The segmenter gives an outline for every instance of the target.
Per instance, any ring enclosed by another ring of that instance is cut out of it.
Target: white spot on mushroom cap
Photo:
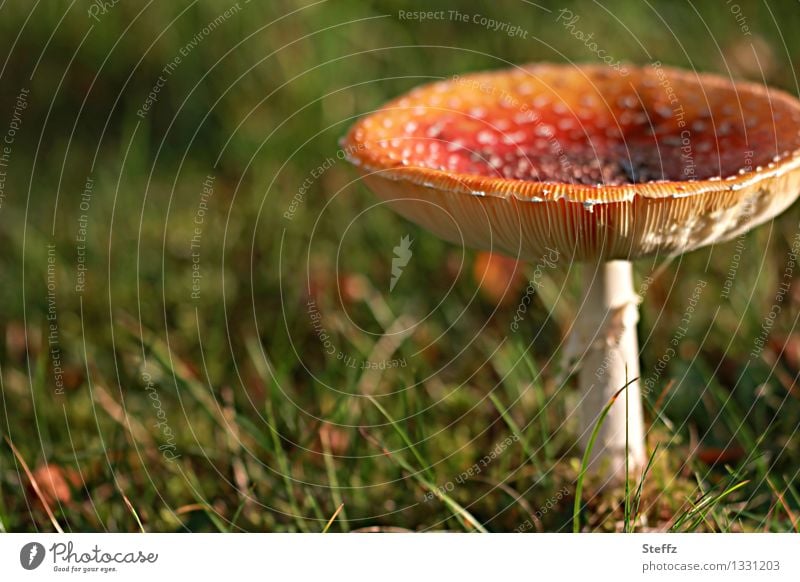
[[[487,111],[485,107],[477,106],[470,108],[468,112],[470,116],[471,116],[477,119],[482,119],[486,117]]]
[[[479,144],[485,145],[489,145],[497,143],[497,135],[489,130],[482,130],[477,134],[476,138]]]

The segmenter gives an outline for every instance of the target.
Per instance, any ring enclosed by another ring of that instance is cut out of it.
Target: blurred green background
[[[3,413],[0,422],[0,531],[324,531],[345,531],[373,527],[419,530],[569,531],[579,454],[569,415],[574,393],[557,382],[557,360],[579,293],[574,267],[549,270],[519,333],[508,331],[527,276],[508,276],[508,263],[492,262],[483,278],[483,256],[442,242],[378,205],[348,165],[337,158],[338,140],[356,118],[421,82],[533,61],[592,62],[597,56],[556,20],[567,9],[608,54],[630,63],[661,63],[763,82],[798,95],[800,11],[796,2],[465,2],[451,3],[355,1],[50,2],[7,1],[0,6],[0,136],[15,123],[0,207],[0,316]],[[792,531],[798,528],[800,338],[796,328],[800,287],[794,284],[761,358],[744,365],[773,297],[798,223],[797,207],[739,240],[692,253],[669,263],[641,261],[638,278],[655,276],[643,300],[640,332],[643,376],[661,357],[699,280],[708,281],[688,334],[646,405],[653,466],[636,495],[639,511],[628,524],[618,492],[587,491],[581,517],[586,530]],[[514,37],[468,21],[400,19],[398,10],[457,10],[522,27]],[[413,240],[413,256],[391,294],[388,289],[394,248],[405,234]],[[507,438],[514,440],[489,466],[462,482],[457,478]],[[721,297],[721,287],[735,257],[740,265],[730,297]],[[403,362],[388,370],[361,369],[350,360]]]

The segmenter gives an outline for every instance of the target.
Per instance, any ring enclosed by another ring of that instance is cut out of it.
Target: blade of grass
[[[282,438],[278,430],[276,416],[275,416],[272,402],[273,396],[271,389],[265,400],[265,414],[268,425],[268,431],[272,439],[272,451],[277,461],[281,480],[283,481],[288,503],[295,518],[295,522],[300,530],[308,532],[308,527],[301,515],[295,496],[294,489],[291,477],[290,463],[287,454],[283,447]]]
[[[541,382],[532,382],[532,387],[537,403],[538,412],[535,418],[539,420],[538,424],[542,445],[541,444],[546,464],[551,465],[554,458],[554,454],[550,429],[547,419],[545,397]],[[531,378],[539,378],[541,374],[527,351],[517,344],[517,350],[526,367]]]
[[[330,488],[331,490],[331,497],[338,508],[335,515],[341,514],[340,523],[343,532],[349,531],[348,521],[344,507],[344,503],[341,494],[330,442],[330,434],[324,430],[319,431],[321,444],[323,449],[323,457]]]
[[[786,479],[784,475],[784,481],[787,485],[788,490],[791,494],[793,499],[798,506],[800,506],[800,494],[797,492],[793,483]]]
[[[603,409],[594,426],[589,442],[582,459],[581,466],[576,485],[575,498],[573,509],[573,533],[579,533],[580,529],[580,514],[583,486],[590,456],[595,444],[600,429],[611,408],[620,394],[636,379],[634,379],[618,390],[609,400]]]
[[[651,468],[659,447],[659,443],[656,443],[653,453],[649,456],[647,464],[643,470],[634,496],[633,505],[633,510],[631,520],[633,527],[630,531],[634,531],[639,512],[644,483],[647,476]]]
[[[267,387],[264,404],[266,420],[268,425],[268,429],[272,442],[272,452],[278,464],[279,472],[296,525],[301,531],[308,532],[308,527],[300,512],[295,496],[294,488],[291,479],[290,462],[283,447],[282,438],[278,430],[277,420],[273,406],[273,395],[277,382],[274,374],[270,372],[271,365],[266,360],[266,355],[255,342],[255,338],[250,337],[246,342],[246,348],[254,366]]]
[[[38,483],[29,468],[26,462],[18,450],[9,437],[6,436],[5,439],[29,480],[36,494],[43,506],[52,524],[58,533],[65,533],[56,519],[40,488]]]
[[[420,465],[422,471],[426,473],[427,477],[431,480],[433,480],[433,476],[430,470],[429,464],[427,464],[414,446],[406,432],[404,431],[383,406],[371,395],[367,395],[366,397],[381,413],[389,422]]]
[[[522,432],[517,424],[497,396],[492,392],[488,394],[490,400],[512,433],[520,443],[526,457],[533,466],[538,476],[544,474],[541,470],[528,442],[523,436]]]
[[[330,527],[338,515],[343,511],[344,505],[345,504],[340,504],[325,526],[322,532],[322,533],[326,533],[328,532]]]
[[[228,528],[215,509],[205,500],[200,483],[197,476],[193,473],[189,471],[182,471],[190,485],[190,491],[195,500],[195,504],[188,506],[192,509],[197,508],[202,511],[219,533],[227,532]]]
[[[625,407],[626,411],[625,422],[625,482],[624,505],[624,510],[623,531],[627,532],[629,526],[631,501],[630,498],[629,457],[628,453],[629,449],[629,425],[628,421],[629,409],[629,402],[628,393],[626,390],[625,395]],[[626,381],[628,377],[627,364],[626,366]]]
[[[756,437],[751,428],[747,418],[752,411],[752,407],[747,412],[743,412],[734,397],[735,386],[727,393],[703,363],[698,362],[698,367],[709,380],[707,384],[709,392],[719,406],[720,416],[734,438],[741,442],[747,453],[747,459],[752,459],[761,475],[765,475],[769,473],[766,458],[760,450],[760,446],[768,436],[769,428]]]
[[[240,500],[240,502],[235,513],[233,515],[230,521],[230,525],[228,529],[228,533],[234,532],[236,528],[236,523],[246,505],[248,504],[246,499]]]
[[[7,533],[10,524],[10,520],[7,516],[9,515],[5,504],[2,484],[4,480],[0,479],[0,533]],[[3,380],[4,374],[2,366],[0,364],[0,400],[5,406],[5,386]],[[4,460],[4,456],[0,454],[0,472],[5,472]]]
[[[769,486],[779,501],[791,523],[793,528],[796,533],[800,533],[800,522],[785,500],[784,496],[777,488],[770,477],[765,478]]]
[[[749,483],[749,481],[743,481],[726,489],[723,492],[716,496],[705,494],[700,502],[696,504],[692,504],[692,508],[683,514],[668,531],[677,531],[679,527],[689,519],[693,520],[687,528],[682,531],[693,532],[704,519],[710,509],[718,504],[729,495]]]
[[[137,512],[133,506],[129,499],[125,493],[124,494],[120,488],[120,492],[123,498],[125,504],[131,513],[134,517],[138,525],[139,529],[141,533],[147,533],[140,518]]]
[[[384,453],[404,469],[428,491],[441,500],[467,528],[485,533],[487,532],[477,519],[465,508],[443,492],[433,482],[433,478],[428,479],[422,474],[426,469],[416,470],[400,456],[392,453],[385,447],[375,441]],[[423,467],[427,468],[428,466],[417,453],[407,436],[385,409],[370,396],[368,398],[378,409],[390,423],[409,449],[417,460]],[[368,434],[362,430],[362,434],[369,438]]]
[[[318,521],[325,521],[326,517],[316,498],[316,496],[311,493],[310,490],[306,489],[304,508],[309,507]]]
[[[442,501],[467,528],[478,531],[482,533],[489,533],[481,524],[469,511],[449,496],[439,490],[440,489],[420,475],[419,471],[416,471],[404,460],[400,456],[390,455],[396,462],[410,474],[426,489]]]
[[[475,477],[475,481],[484,483],[503,492],[511,498],[515,503],[519,505],[523,512],[535,523],[538,530],[542,532],[542,527],[541,520],[535,515],[536,513],[529,503],[515,490],[510,486],[505,483],[491,480],[487,478]]]

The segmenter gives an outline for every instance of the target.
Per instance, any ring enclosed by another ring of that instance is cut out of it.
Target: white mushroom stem
[[[628,465],[629,474],[633,476],[645,463],[645,447],[642,405],[639,384],[639,360],[637,330],[639,297],[634,293],[632,264],[628,261],[609,261],[595,266],[590,264],[584,265],[584,300],[572,330],[573,340],[582,354],[580,366],[578,417],[581,443],[585,451],[599,417],[608,403],[623,387],[627,386],[616,399],[602,425],[589,458],[589,472],[613,483],[624,482],[626,474],[625,460],[627,443]]]

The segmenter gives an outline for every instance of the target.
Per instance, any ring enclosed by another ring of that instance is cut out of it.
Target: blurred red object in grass
[[[38,485],[44,502],[50,506],[69,505],[72,501],[72,491],[80,485],[81,480],[79,475],[74,469],[50,463],[41,465],[34,470],[32,475]],[[32,487],[30,492],[33,496],[35,493]]]
[[[522,267],[519,261],[502,255],[489,252],[478,252],[473,267],[473,277],[480,290],[482,296],[489,302],[497,306],[505,306],[515,303],[523,283]]]

